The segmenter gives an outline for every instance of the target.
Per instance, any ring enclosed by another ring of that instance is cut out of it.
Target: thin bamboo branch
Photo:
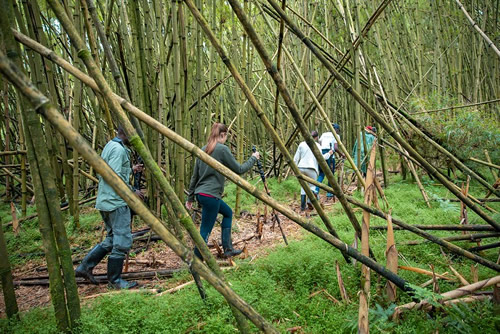
[[[500,171],[500,166],[498,165],[493,164],[489,162],[483,161],[472,157],[468,159],[470,160],[492,168],[499,169]]]
[[[495,99],[493,100],[485,101],[477,103],[468,104],[464,105],[454,106],[443,108],[431,110],[427,110],[415,112],[413,113],[414,115],[426,113],[431,113],[445,111],[453,111],[459,109],[472,107],[476,106],[489,104],[493,103],[500,102],[500,99]]]
[[[478,25],[472,18],[466,10],[459,0],[455,0],[455,1],[466,17],[467,19],[475,30],[478,31],[478,32],[485,41],[488,46],[496,53],[499,58],[500,56],[500,51],[495,45],[491,39],[482,31]]]

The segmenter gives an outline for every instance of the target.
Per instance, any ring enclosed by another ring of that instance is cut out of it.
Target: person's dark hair
[[[319,135],[317,131],[315,130],[314,129],[311,133],[311,135],[313,138],[317,138]]]
[[[118,125],[117,128],[117,134],[120,135],[126,136],[126,134],[123,126],[122,125]]]
[[[226,125],[221,123],[215,123],[212,127],[210,135],[208,139],[207,145],[205,149],[205,152],[210,155],[214,150],[219,138],[220,137],[222,133],[227,133],[228,130]]]

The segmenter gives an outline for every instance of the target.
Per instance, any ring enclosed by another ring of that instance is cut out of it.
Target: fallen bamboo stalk
[[[462,285],[465,286],[470,285],[470,283],[455,269],[450,265],[449,266],[450,270],[452,271],[454,275],[458,278]]]
[[[492,226],[488,225],[470,225],[472,224],[466,225],[424,225],[414,224],[413,227],[423,230],[435,230],[458,231],[490,231],[494,232],[496,230]],[[386,230],[388,226],[371,226],[370,229],[377,230]],[[399,227],[394,227],[394,230],[405,230],[404,228],[397,226]]]
[[[13,173],[6,168],[2,166],[2,170],[12,177],[15,180],[21,184],[22,184],[22,180]],[[27,185],[26,186],[26,190],[27,190],[32,194],[34,194],[34,192],[33,188]]]
[[[398,266],[399,269],[401,269],[425,275],[432,277],[433,276],[433,272],[423,269],[414,267],[404,266]],[[434,274],[435,276],[442,279],[450,281],[455,281],[454,279],[446,276],[435,273]]]
[[[500,247],[500,242],[495,242],[497,243],[493,243],[485,245],[474,247],[470,248],[469,251],[473,252],[477,252],[489,249],[496,248]]]
[[[475,283],[465,286],[459,288],[442,294],[440,296],[444,302],[462,297],[471,294],[476,291],[490,286],[495,285],[500,283],[500,276],[497,276]],[[394,315],[397,316],[404,310],[409,310],[415,308],[420,309],[425,306],[430,304],[428,301],[424,301],[417,303],[413,302],[402,305],[397,307],[395,311]]]
[[[144,289],[140,288],[142,289],[119,290],[102,293],[87,296],[81,297],[82,300],[86,300],[93,299],[93,298],[106,296],[120,294],[141,293],[149,293],[153,294],[158,293],[159,289]]]
[[[429,285],[434,283],[434,281],[440,279],[439,277],[434,278],[436,279],[432,278],[429,280],[421,284],[420,283],[420,287],[424,288]],[[449,273],[447,272],[445,272],[442,274],[441,275],[445,276]]]
[[[475,233],[473,234],[467,234],[458,236],[454,236],[442,238],[442,240],[449,241],[468,241],[475,242],[483,239],[495,237],[500,237],[500,233]],[[427,240],[412,240],[414,241],[409,241],[405,243],[402,244],[406,245],[416,245],[430,242]]]
[[[445,300],[444,305],[448,306],[453,304],[464,303],[469,303],[479,301],[491,300],[493,297],[490,295],[485,294],[483,295],[477,295],[463,298],[459,298],[451,300],[446,301]]]
[[[161,276],[164,277],[172,277],[174,273],[181,271],[181,269],[161,269],[163,270],[150,271],[130,272],[126,273],[122,273],[121,277],[126,280],[139,279],[149,279]],[[30,277],[24,278],[14,281],[14,286],[44,285],[48,285],[49,281],[48,276],[39,276],[37,277]],[[93,275],[98,283],[108,283],[107,273],[103,275]],[[76,277],[76,282],[79,284],[91,284],[88,280],[81,278]]]
[[[14,151],[4,151],[0,152],[0,156],[17,155],[23,155],[27,154],[26,150],[18,150]]]
[[[185,287],[190,285],[194,283],[194,280],[193,280],[182,284],[175,287],[161,292],[156,295],[158,297],[160,297],[166,294],[171,294],[176,292],[184,288]]]
[[[500,198],[478,198],[477,200],[481,202],[500,202]],[[454,199],[448,199],[442,198],[439,200],[443,200],[451,202],[460,202],[460,200],[458,199],[452,198]]]
[[[483,161],[479,159],[471,157],[468,159],[470,160],[492,168],[499,169],[500,171],[500,166],[495,164],[493,164],[489,162]]]

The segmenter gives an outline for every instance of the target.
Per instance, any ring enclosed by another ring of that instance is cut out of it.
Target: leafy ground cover
[[[234,290],[282,332],[293,328],[296,332],[311,333],[356,333],[358,308],[357,295],[360,284],[360,264],[348,265],[337,250],[306,232],[291,240],[288,247],[281,243],[267,250],[266,255],[258,258],[236,259],[237,268],[226,272]],[[194,286],[189,286],[172,295],[143,294],[127,292],[99,297],[83,303],[81,323],[77,333],[235,333],[235,327],[231,312],[221,296],[213,288],[207,287],[208,298],[205,302],[201,301]],[[407,312],[398,323],[390,321],[389,317],[395,306],[387,302],[381,289],[386,282],[373,273],[370,306],[370,326],[373,333],[428,333],[438,331],[442,333],[497,333],[500,319],[494,305],[489,301],[453,307],[430,314],[420,311]],[[414,184],[395,177],[386,192],[394,216],[412,224],[457,224],[459,220],[459,204],[447,201],[452,196],[442,187],[424,178],[426,189],[434,200],[432,209],[427,208]],[[397,230],[396,237],[400,264],[429,270],[432,263],[439,274],[449,270],[448,261],[468,280],[472,282],[471,271],[472,261],[442,253],[438,246],[427,243],[413,246],[403,244],[419,238],[407,232]],[[24,313],[20,322],[10,323],[4,319],[0,320],[0,331],[8,333],[55,333],[56,329],[51,307],[36,308]],[[15,254],[40,250],[40,242],[36,232],[36,222],[30,222],[31,229],[23,225],[24,242],[17,241],[6,231],[11,256],[17,266]],[[352,243],[354,239],[353,231],[339,204],[327,207],[333,223],[343,241]],[[270,182],[274,197],[283,202],[293,202],[299,188],[293,177],[280,184]],[[372,230],[370,242],[378,260],[384,263],[385,232]],[[338,261],[351,303],[344,303],[341,299],[334,265]],[[91,235],[97,235],[92,220],[97,219],[95,210],[82,216],[82,230]],[[409,282],[418,285],[430,278],[407,270],[398,273]],[[70,224],[68,229],[73,244],[78,241],[85,247],[91,245],[82,233],[73,232]],[[254,199],[245,194],[242,208],[251,212],[256,210]],[[456,289],[459,283],[439,280],[440,292]],[[497,274],[492,270],[478,266],[478,275],[480,280]],[[173,285],[188,279],[188,272],[184,271],[166,282]],[[487,250],[482,255],[492,261],[497,261],[498,250]],[[234,206],[234,184],[226,188],[228,202]],[[398,305],[410,301],[409,297],[398,290]],[[482,223],[475,214],[469,212],[471,223]],[[382,219],[372,218],[371,225],[386,225]],[[430,287],[419,291],[422,296],[431,295]],[[483,191],[473,185],[471,191],[478,196]],[[434,232],[438,235],[449,236],[454,232]],[[470,247],[476,244],[461,242],[461,246]],[[328,298],[328,294],[341,301],[336,303]],[[316,218],[311,218],[320,226],[322,222]],[[499,204],[490,205],[499,211]],[[361,211],[355,212],[360,217]]]

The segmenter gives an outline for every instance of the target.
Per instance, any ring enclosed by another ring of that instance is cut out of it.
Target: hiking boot
[[[130,289],[135,287],[139,284],[137,282],[133,281],[128,282],[128,281],[122,279],[121,276],[124,260],[124,258],[118,257],[119,258],[113,257],[109,257],[108,260],[107,270],[108,282],[109,280],[108,287],[115,289]]]
[[[224,252],[223,256],[226,258],[236,256],[242,253],[242,250],[233,248],[231,237],[231,228],[222,228],[222,233],[221,237],[222,241],[222,244]]]
[[[306,207],[306,195],[301,195],[301,204],[300,209],[301,211],[305,211]]]
[[[92,272],[94,268],[106,255],[109,252],[103,248],[99,243],[88,253],[82,261],[80,265],[75,269],[75,277],[82,277],[88,280],[93,284],[98,284],[94,277]]]

